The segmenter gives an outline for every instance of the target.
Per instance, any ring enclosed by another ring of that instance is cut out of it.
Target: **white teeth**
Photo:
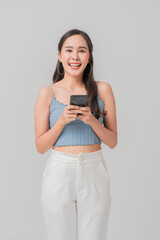
[[[69,64],[70,66],[77,67],[81,65],[82,64]]]

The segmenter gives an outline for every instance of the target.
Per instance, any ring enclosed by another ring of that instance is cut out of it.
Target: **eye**
[[[71,52],[73,50],[66,50],[67,52]],[[80,52],[86,52],[84,50],[80,50]]]

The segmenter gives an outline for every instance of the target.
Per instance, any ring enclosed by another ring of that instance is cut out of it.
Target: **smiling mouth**
[[[77,69],[82,65],[80,64],[68,64],[71,68],[72,69]]]

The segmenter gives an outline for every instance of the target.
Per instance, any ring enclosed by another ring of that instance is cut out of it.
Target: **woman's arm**
[[[35,123],[35,138],[36,148],[39,153],[43,154],[52,147],[55,142],[59,136],[63,129],[65,125],[64,122],[63,124],[60,117],[51,129],[49,129],[49,117],[50,111],[49,107],[51,100],[51,92],[49,87],[44,87],[39,90],[35,105],[34,115]]]
[[[93,129],[97,136],[101,139],[104,144],[108,145],[111,149],[113,148],[117,145],[118,139],[117,141],[118,136],[117,129],[116,107],[116,105],[112,89],[109,83],[103,82],[99,82],[99,88],[101,95],[103,98],[104,99],[101,98],[104,102],[105,103],[104,110],[108,111],[107,112],[106,116],[104,118],[104,126],[102,126],[100,122],[95,118],[91,124],[92,129]]]

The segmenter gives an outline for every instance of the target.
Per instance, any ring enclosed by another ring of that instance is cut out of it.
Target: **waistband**
[[[103,157],[102,149],[92,152],[87,153],[83,153],[81,152],[77,154],[72,154],[58,151],[54,149],[52,149],[50,154],[49,159],[52,161],[62,162],[65,163],[91,163],[95,162],[100,161],[104,158]]]

